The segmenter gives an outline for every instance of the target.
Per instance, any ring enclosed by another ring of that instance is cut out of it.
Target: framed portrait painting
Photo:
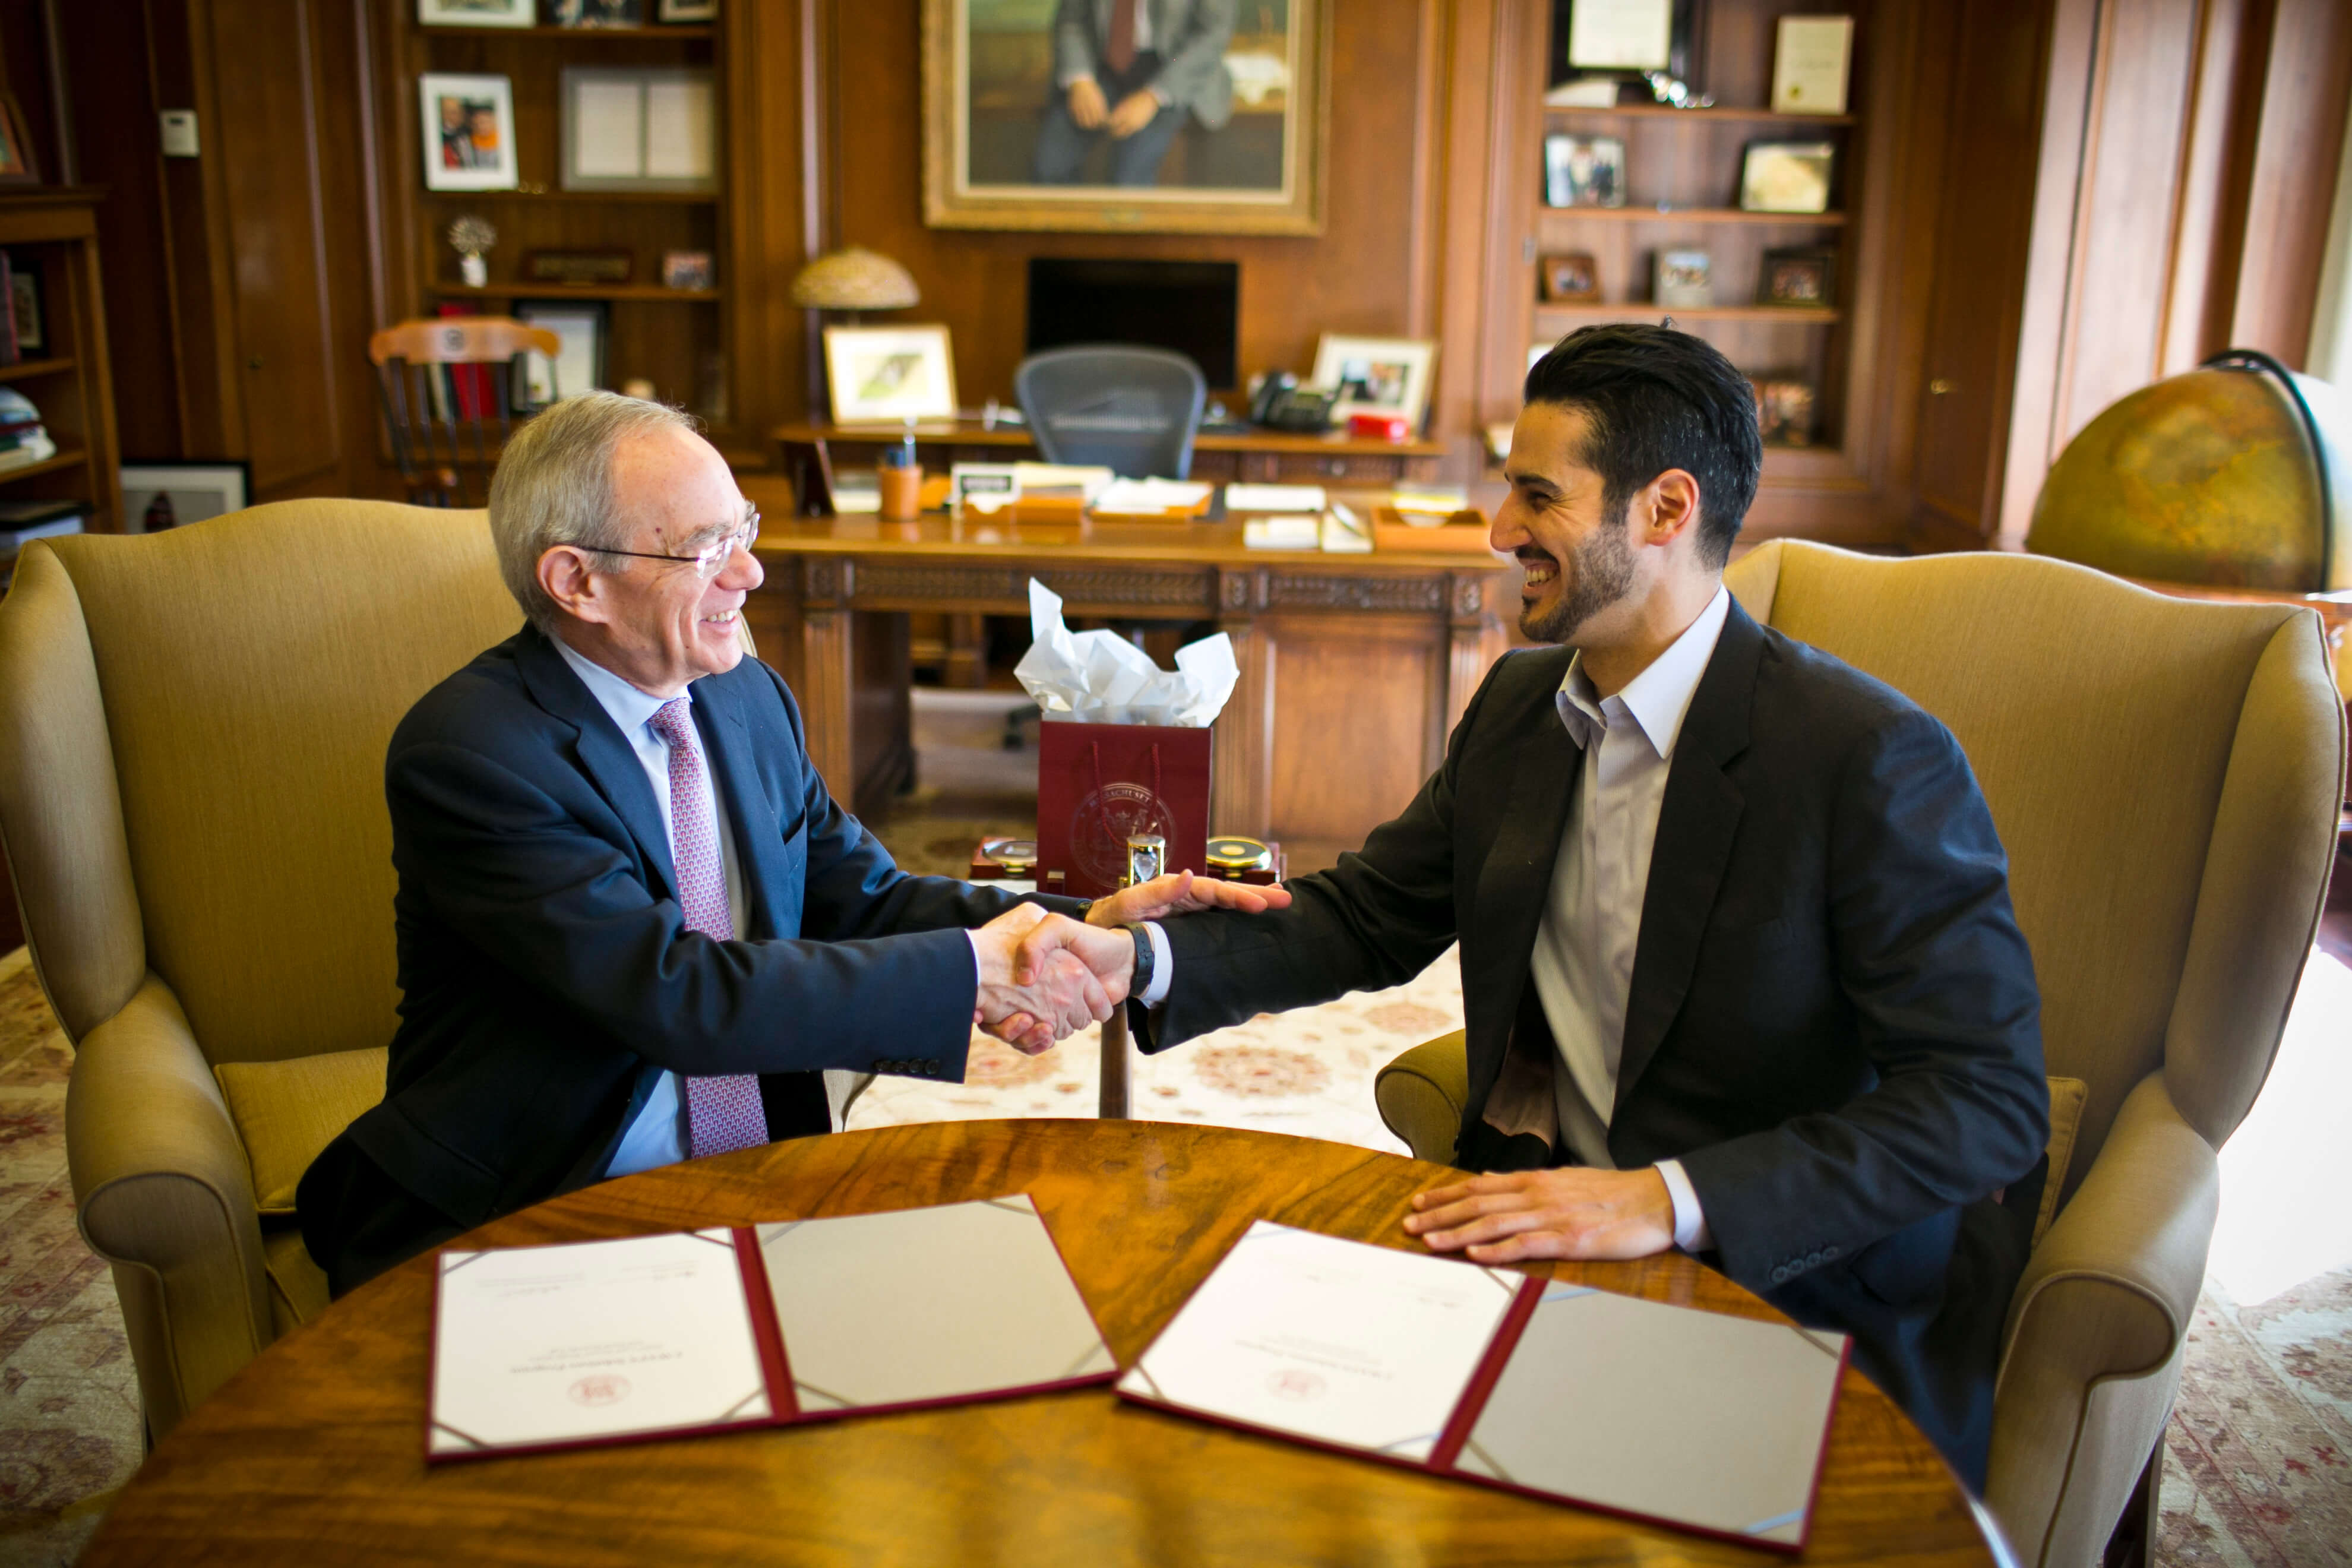
[[[1027,230],[1310,235],[1321,233],[1333,0],[923,0],[925,222],[937,227]]]

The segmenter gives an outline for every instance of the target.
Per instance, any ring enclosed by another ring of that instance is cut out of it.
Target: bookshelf
[[[1702,79],[1692,85],[1719,100],[1712,108],[1685,110],[1643,100],[1595,108],[1536,105],[1537,185],[1528,195],[1528,226],[1538,258],[1581,251],[1592,257],[1601,298],[1596,301],[1543,301],[1533,268],[1524,305],[1529,348],[1597,321],[1675,320],[1675,324],[1710,342],[1755,380],[1801,381],[1812,389],[1813,424],[1803,444],[1768,444],[1764,485],[1811,487],[1851,465],[1822,460],[1843,446],[1858,257],[1871,236],[1862,176],[1869,6],[1839,6],[1858,16],[1848,102],[1858,111],[1834,115],[1787,114],[1769,109],[1777,17],[1793,7],[1774,0],[1717,0],[1700,10]],[[1837,149],[1830,212],[1800,215],[1742,210],[1738,205],[1745,151],[1754,142],[1821,140]],[[1554,207],[1544,204],[1540,142],[1552,135],[1614,137],[1624,143],[1624,205],[1612,207]],[[1816,305],[1770,305],[1758,300],[1765,255],[1777,249],[1828,249],[1836,252],[1830,299]],[[1654,300],[1654,258],[1666,249],[1702,249],[1710,257],[1714,303],[1704,307],[1663,307]],[[1647,89],[1626,85],[1621,100]]]
[[[101,303],[95,207],[106,194],[103,187],[36,186],[0,191],[0,246],[39,278],[45,344],[30,357],[0,369],[0,384],[14,387],[36,405],[58,451],[48,459],[0,473],[0,501],[74,500],[86,507],[89,531],[121,531],[119,457]]]
[[[413,0],[393,0],[402,12],[381,87],[391,121],[386,157],[398,195],[390,205],[397,229],[388,248],[405,260],[405,314],[432,317],[452,304],[469,313],[510,313],[522,302],[598,301],[606,313],[603,385],[615,389],[635,379],[651,382],[656,396],[701,415],[717,434],[730,427],[733,399],[725,349],[734,284],[727,249],[727,79],[724,24],[647,25],[633,28],[483,28],[416,23]],[[719,185],[716,192],[566,191],[562,179],[563,72],[572,67],[707,69],[712,81]],[[417,81],[427,73],[504,76],[511,84],[519,188],[475,192],[429,191],[423,174]],[[583,286],[533,280],[524,271],[531,251],[628,251],[632,268],[625,282]],[[446,235],[453,221],[467,215],[484,219],[498,230],[486,287],[468,287]],[[669,251],[700,251],[714,258],[712,287],[672,289],[662,283],[663,256]]]

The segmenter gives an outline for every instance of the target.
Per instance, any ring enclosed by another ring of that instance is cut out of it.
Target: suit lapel
[[[1529,959],[1556,865],[1568,811],[1581,775],[1582,754],[1559,721],[1552,697],[1566,671],[1568,654],[1562,649],[1555,659],[1556,677],[1541,689],[1541,706],[1522,722],[1526,737],[1515,749],[1515,771],[1509,801],[1481,873],[1475,907],[1482,928],[1494,933],[1492,944],[1481,942],[1486,957],[1479,979],[1486,994],[1503,999],[1507,1019],[1528,973]]]
[[[1762,634],[1735,600],[1680,731],[1661,806],[1629,989],[1614,1105],[1621,1111],[1685,999],[1702,935],[1713,909],[1744,806],[1744,795],[1724,768],[1747,747],[1754,683],[1763,645]]]
[[[783,934],[775,916],[781,903],[773,881],[781,873],[781,833],[772,802],[761,787],[752,761],[755,747],[737,701],[713,679],[706,679],[696,686],[693,707],[705,755],[712,764],[714,784],[721,793],[746,879],[751,931],[738,934],[770,936]]]
[[[516,648],[517,668],[532,696],[545,710],[574,727],[576,759],[618,816],[672,898],[678,896],[667,827],[661,819],[659,804],[642,764],[609,716],[541,631],[527,626]]]

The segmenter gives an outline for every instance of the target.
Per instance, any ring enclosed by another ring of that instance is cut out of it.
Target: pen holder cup
[[[879,516],[895,521],[912,521],[920,515],[924,473],[919,467],[881,467],[877,471],[879,493]]]

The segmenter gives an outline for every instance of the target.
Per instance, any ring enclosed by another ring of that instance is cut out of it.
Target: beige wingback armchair
[[[327,1293],[292,1225],[292,1186],[317,1150],[383,1092],[385,1048],[396,1023],[390,839],[381,767],[392,728],[426,689],[520,624],[497,573],[484,515],[347,500],[276,503],[155,536],[63,538],[27,546],[0,616],[0,826],[38,977],[77,1052],[68,1101],[68,1151],[83,1236],[114,1267],[151,1434],[158,1436],[268,1342],[324,1305]]]
[[[2218,1201],[2216,1152],[2245,1115],[2267,1074],[2311,943],[2326,889],[2343,781],[2344,724],[2316,616],[2305,609],[2178,602],[2052,559],[1984,553],[1887,560],[1776,541],[1735,563],[1726,579],[1748,614],[1893,684],[1948,723],[1972,762],[2011,858],[2013,900],[2041,980],[2047,1070],[2080,1085],[2055,1084],[2048,1225],[2012,1301],[1999,1379],[1987,1500],[2024,1562],[2056,1565],[2096,1563],[2157,1443],[2178,1386],[2182,1342],[2201,1281]],[[1376,1093],[1387,1124],[1422,1157],[1449,1162],[1466,1084],[1459,1034],[1408,1051],[1382,1071]]]

